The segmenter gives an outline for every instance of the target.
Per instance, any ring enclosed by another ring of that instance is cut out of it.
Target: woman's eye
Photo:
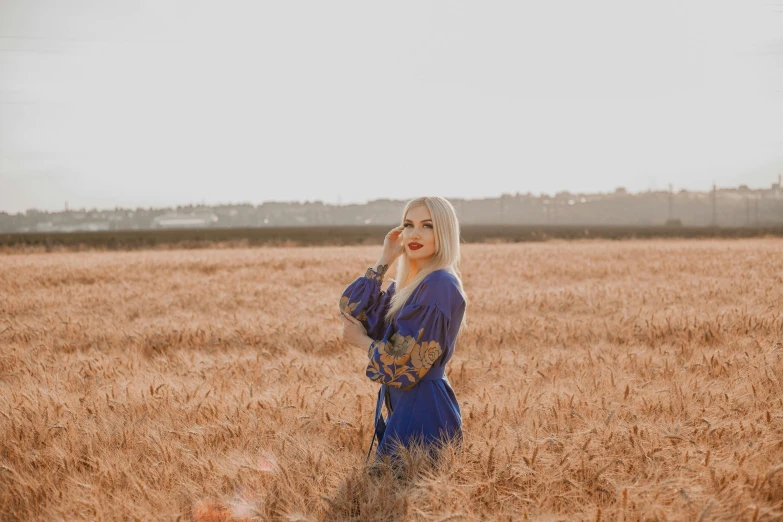
[[[404,224],[403,226],[406,228],[412,226],[411,224]]]
[[[428,224],[425,224],[424,227],[431,228],[433,228],[432,225]]]

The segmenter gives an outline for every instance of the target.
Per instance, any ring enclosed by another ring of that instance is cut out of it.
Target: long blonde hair
[[[395,315],[403,306],[408,299],[427,275],[437,270],[444,269],[456,277],[460,292],[465,300],[467,307],[467,299],[462,284],[461,274],[459,270],[460,254],[460,228],[455,209],[449,201],[440,197],[419,197],[408,202],[403,212],[402,219],[403,224],[408,213],[413,208],[422,205],[428,209],[432,218],[435,240],[435,252],[428,267],[419,271],[411,281],[406,283],[411,271],[411,263],[406,250],[398,259],[395,295],[392,297],[390,307],[385,317],[387,324],[391,323]],[[467,324],[464,314],[462,324]]]

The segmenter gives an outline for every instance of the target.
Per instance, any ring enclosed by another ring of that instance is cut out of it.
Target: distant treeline
[[[74,233],[22,233],[0,234],[0,248],[7,250],[90,250],[94,249],[117,250],[129,250],[153,248],[201,248],[213,246],[296,246],[381,244],[390,226],[348,226],[200,229],[78,232]],[[467,243],[544,241],[555,239],[575,240],[596,238],[618,240],[658,238],[740,238],[770,236],[783,237],[783,226],[767,227],[740,227],[734,228],[657,226],[649,227],[627,226],[566,226],[550,225],[534,226],[512,225],[467,225],[462,227],[462,240]]]
[[[451,198],[461,223],[468,226],[521,225],[531,227],[548,226],[583,227],[653,227],[672,223],[686,226],[749,227],[783,226],[783,187],[780,180],[764,189],[751,189],[746,186],[718,189],[711,192],[669,191],[653,191],[630,193],[621,188],[609,193],[588,194],[561,192],[554,195],[506,194],[496,198],[471,199]],[[363,204],[335,205],[322,202],[265,202],[260,204],[190,205],[173,208],[148,208],[99,210],[73,209],[56,212],[30,211],[14,214],[0,213],[0,233],[113,231],[188,228],[238,228],[353,227],[365,225],[391,225],[400,221],[405,204],[403,200],[379,199]],[[268,237],[266,232],[261,232],[261,237]]]

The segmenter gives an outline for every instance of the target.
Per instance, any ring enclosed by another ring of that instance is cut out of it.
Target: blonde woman
[[[376,456],[392,455],[397,444],[408,445],[416,441],[434,448],[439,441],[462,438],[462,424],[460,408],[444,371],[454,353],[455,343],[464,320],[467,303],[458,267],[460,258],[459,225],[454,207],[441,197],[422,197],[410,201],[404,209],[402,225],[391,230],[386,236],[382,253],[377,263],[346,288],[340,301],[344,341],[366,351],[368,360],[366,376],[381,385],[375,415],[375,431],[370,450],[377,437],[378,445]],[[397,278],[384,293],[381,289],[384,273],[398,259]],[[386,420],[382,415],[383,403],[388,411]]]

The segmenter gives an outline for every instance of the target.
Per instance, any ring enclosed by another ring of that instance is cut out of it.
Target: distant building
[[[103,231],[111,229],[111,223],[108,221],[92,222],[84,222],[72,224],[59,224],[48,221],[37,223],[34,228],[36,232],[71,232],[94,231]]]
[[[208,228],[213,226],[218,222],[218,218],[213,212],[195,212],[190,214],[172,213],[168,213],[162,216],[155,217],[152,221],[151,228]]]

